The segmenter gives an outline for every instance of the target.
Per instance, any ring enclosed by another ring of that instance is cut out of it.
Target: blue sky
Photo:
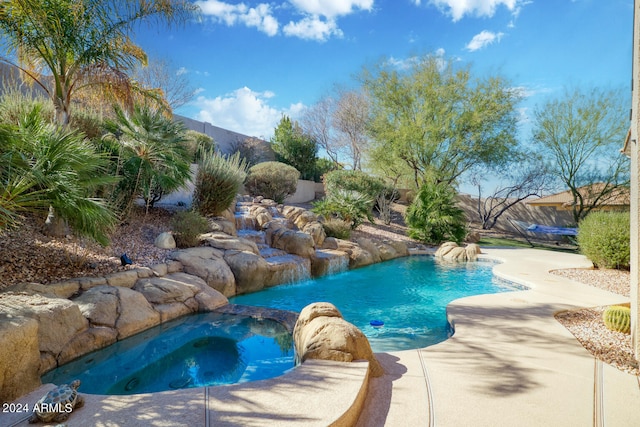
[[[621,87],[630,91],[633,0],[276,0],[272,2],[203,0],[195,2],[203,9],[202,20],[180,28],[139,30],[135,39],[153,57],[169,60],[177,71],[185,75],[198,92],[196,100],[176,111],[181,114],[248,135],[269,138],[283,113],[297,119],[306,106],[312,105],[336,83],[349,84],[362,67],[386,57],[401,64],[413,56],[431,53],[442,55],[471,65],[477,75],[501,73],[528,94],[521,106],[524,130],[532,108],[567,87],[588,86]]]

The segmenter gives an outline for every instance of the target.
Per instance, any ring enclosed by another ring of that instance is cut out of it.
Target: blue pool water
[[[119,395],[162,391],[174,389],[235,383],[275,377],[294,367],[292,337],[282,324],[267,319],[259,320],[250,317],[229,314],[203,313],[183,317],[148,330],[87,355],[45,374],[42,378],[43,383],[67,383],[77,378],[82,381],[81,390],[86,393]]]
[[[296,284],[274,287],[256,293],[238,296],[230,299],[231,303],[260,306],[299,311],[311,302],[325,301],[333,303],[341,312],[346,320],[354,324],[366,334],[374,352],[401,350],[424,347],[446,340],[453,333],[446,319],[446,304],[461,297],[516,290],[513,285],[497,279],[492,274],[492,263],[486,262],[452,263],[441,263],[431,257],[415,256],[397,259],[346,272]],[[381,320],[385,325],[377,328],[370,325],[372,320]]]

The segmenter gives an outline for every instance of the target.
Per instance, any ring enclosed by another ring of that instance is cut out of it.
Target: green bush
[[[349,224],[351,229],[355,229],[366,219],[373,222],[371,211],[372,200],[366,195],[353,191],[337,190],[322,200],[314,203],[312,211],[328,218],[337,218]]]
[[[176,213],[172,218],[172,226],[177,246],[182,248],[189,247],[194,247],[200,245],[199,236],[209,230],[208,220],[194,211],[182,211]]]
[[[630,261],[630,214],[626,212],[592,212],[579,223],[577,241],[581,252],[594,263],[596,267],[609,268],[628,269]]]
[[[250,168],[245,185],[245,189],[253,196],[262,196],[266,198],[275,200],[278,203],[283,203],[285,198],[290,195],[295,193],[297,186],[297,182],[300,176],[298,170],[291,166],[283,163],[270,161],[257,164]]]
[[[456,206],[455,199],[456,193],[454,189],[445,183],[433,183],[425,182],[418,191],[414,200],[407,210],[406,220],[410,237],[426,243],[437,244],[446,241],[454,241],[460,243],[467,235],[465,212]]]
[[[323,223],[324,230],[327,237],[332,237],[345,240],[349,239],[351,232],[351,224],[345,221],[338,219],[330,219]]]
[[[211,137],[203,133],[191,130],[188,130],[185,134],[185,138],[184,145],[188,155],[192,163],[198,163],[205,154],[215,150],[215,143]]]
[[[354,191],[369,197],[374,202],[379,195],[387,190],[385,183],[380,179],[369,175],[361,171],[355,170],[335,170],[325,174],[324,182],[326,195],[330,195],[340,190],[350,191]]]
[[[211,150],[200,159],[198,172],[196,176],[193,203],[194,207],[201,215],[212,216],[219,215],[231,206],[240,190],[247,175],[247,169],[245,161],[241,158],[239,153],[229,156],[225,156]]]

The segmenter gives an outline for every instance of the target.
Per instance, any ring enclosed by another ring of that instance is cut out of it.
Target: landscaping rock
[[[271,275],[268,262],[262,257],[251,252],[233,250],[225,251],[224,259],[229,266],[235,278],[236,288],[236,293],[240,294],[258,291],[264,288],[266,282],[270,281]]]
[[[173,236],[170,232],[161,232],[156,238],[154,242],[155,246],[162,249],[172,249],[176,248],[176,242]]]
[[[369,361],[370,374],[374,377],[378,377],[384,375],[384,370],[375,357],[366,336],[356,327],[343,319],[341,314],[337,308],[331,304],[322,302],[309,304],[301,311],[293,332],[296,358],[296,363],[302,363],[309,359],[334,360],[332,361],[348,362],[365,359]]]
[[[41,384],[39,373],[40,361],[40,355],[38,339],[38,333],[39,325],[37,320],[33,318],[11,315],[0,312],[0,402],[10,402],[40,386]]]
[[[286,251],[288,253],[311,259],[315,252],[313,238],[308,234],[301,232],[292,230],[287,228],[279,222],[271,221],[266,228],[265,240],[269,246]]]
[[[116,328],[118,332],[118,340],[128,337],[160,323],[160,314],[156,311],[153,308],[141,293],[135,291],[127,288],[118,288],[120,314],[116,322]]]
[[[231,236],[221,232],[213,232],[201,235],[201,238],[206,245],[215,248],[223,250],[235,250],[252,252],[257,255],[260,254],[256,243],[250,240],[238,237]]]
[[[74,301],[78,306],[83,316],[89,320],[92,325],[99,326],[104,326],[112,328],[116,328],[116,323],[118,316],[118,309],[119,301],[117,288],[105,285],[101,285],[90,289],[78,297]]]
[[[211,287],[221,293],[226,297],[232,296],[236,294],[236,284],[233,272],[223,258],[224,252],[220,250],[209,247],[198,247],[175,251],[169,255],[174,259],[180,261],[183,267],[184,272],[201,278]]]
[[[215,217],[208,220],[209,224],[209,228],[210,232],[221,232],[227,234],[231,236],[237,236],[237,230],[235,224],[235,220],[231,220],[224,217]],[[233,219],[233,214],[231,218]]]
[[[134,270],[129,270],[110,274],[105,277],[108,285],[117,287],[121,287],[132,288],[138,279],[139,277],[139,268]]]
[[[57,356],[57,365],[62,365],[80,356],[107,346],[116,342],[117,338],[117,333],[115,329],[104,327],[93,327],[75,336],[65,347],[61,353]]]
[[[18,293],[2,293],[0,297],[0,304],[3,312],[13,315],[35,319],[39,322],[38,335],[39,348],[41,352],[47,352],[57,356],[72,338],[79,332],[88,328],[88,322],[82,315],[78,306],[70,301],[65,299],[48,297],[36,294]]]
[[[320,277],[329,274],[347,270],[349,263],[349,256],[347,253],[340,251],[328,249],[318,249],[311,261],[311,273],[312,277]]]

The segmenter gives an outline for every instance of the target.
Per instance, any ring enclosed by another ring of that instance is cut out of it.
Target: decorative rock
[[[118,315],[118,308],[119,302],[118,293],[118,289],[114,287],[105,285],[101,285],[90,289],[74,300],[80,309],[82,315],[88,319],[92,325],[99,326],[104,326],[112,328],[116,328],[116,322]]]
[[[57,359],[57,364],[60,365],[64,364],[80,356],[90,352],[107,346],[117,341],[117,332],[113,329],[105,327],[94,327],[96,328],[91,328],[75,336],[68,344],[59,355]]]
[[[105,276],[107,283],[110,286],[132,288],[138,279],[139,275],[137,269],[135,270],[130,270],[113,273]]]
[[[467,257],[467,259],[471,261],[475,261],[477,259],[477,255],[481,254],[481,249],[478,244],[472,243],[468,245],[467,245],[465,249]]]
[[[153,276],[164,276],[168,274],[168,268],[167,264],[161,263],[160,264],[156,264],[152,266],[151,265],[151,269],[154,273]]]
[[[326,237],[322,245],[322,249],[327,249],[336,250],[339,248],[338,239],[337,239],[333,237]]]
[[[349,268],[352,269],[372,264],[374,260],[373,256],[367,251],[362,248],[358,245],[352,242],[340,239],[336,239],[338,246],[337,250],[347,253],[349,256]]]
[[[269,264],[264,258],[251,252],[233,250],[225,251],[224,259],[229,266],[235,278],[237,294],[241,294],[258,291],[264,288],[265,282],[269,281],[271,275],[269,269]]]
[[[48,352],[54,355],[58,355],[74,335],[88,328],[88,322],[82,315],[78,306],[70,301],[65,299],[45,297],[41,295],[21,293],[22,294],[4,293],[0,295],[0,306],[3,312],[18,316],[33,318],[39,322],[38,334],[39,350],[43,352]]]
[[[185,272],[192,275],[199,277],[205,281],[207,285],[220,292],[226,297],[232,296],[236,294],[236,284],[233,272],[223,258],[224,252],[210,247],[195,247],[173,252],[170,256],[181,263]]]
[[[32,318],[10,315],[0,312],[0,402],[10,402],[40,386],[41,382],[39,374],[40,358],[38,339],[38,321]]]
[[[230,236],[230,235],[220,232],[213,232],[201,235],[201,238],[207,246],[223,250],[235,250],[252,252],[257,255],[259,255],[259,251],[256,243],[250,240],[242,238]]]
[[[154,304],[168,304],[177,302],[182,303],[188,299],[193,298],[200,289],[189,283],[191,278],[198,280],[204,284],[201,278],[183,273],[176,273],[163,277],[142,279],[138,280],[133,288],[134,290],[143,294],[148,302]]]
[[[328,249],[318,249],[311,261],[311,275],[314,277],[320,277],[325,275],[347,270],[349,263],[349,256],[347,253],[340,251]]]
[[[272,221],[266,228],[265,240],[269,246],[286,251],[288,253],[298,255],[307,258],[311,258],[315,252],[313,238],[308,234],[301,232],[291,230],[279,223]]]
[[[107,281],[105,277],[83,277],[78,279],[80,286],[82,291],[85,291],[93,287],[101,285],[106,285]]]
[[[215,217],[209,219],[209,228],[211,232],[221,232],[227,234],[231,236],[237,236],[237,230],[235,224],[235,220],[231,221],[224,217]]]
[[[437,249],[435,253],[435,257],[442,257],[448,252],[452,250],[453,248],[458,247],[457,243],[453,242],[445,242]]]
[[[149,328],[160,323],[160,314],[156,311],[152,307],[141,293],[135,291],[127,288],[117,288],[120,302],[120,315],[116,322],[116,328],[118,331],[118,340],[122,339]]]
[[[343,319],[338,309],[330,303],[312,303],[301,311],[293,332],[296,357],[296,363],[302,363],[309,359],[331,360],[345,362],[366,359],[370,362],[369,371],[374,378],[384,375],[384,370],[375,357],[366,336],[356,327]]]
[[[308,234],[313,238],[315,248],[321,248],[326,238],[326,234],[324,228],[320,222],[316,221],[312,221],[305,224],[301,231]]]
[[[162,249],[172,249],[176,248],[176,242],[173,236],[170,232],[161,232],[156,238],[154,242],[155,246]]]

